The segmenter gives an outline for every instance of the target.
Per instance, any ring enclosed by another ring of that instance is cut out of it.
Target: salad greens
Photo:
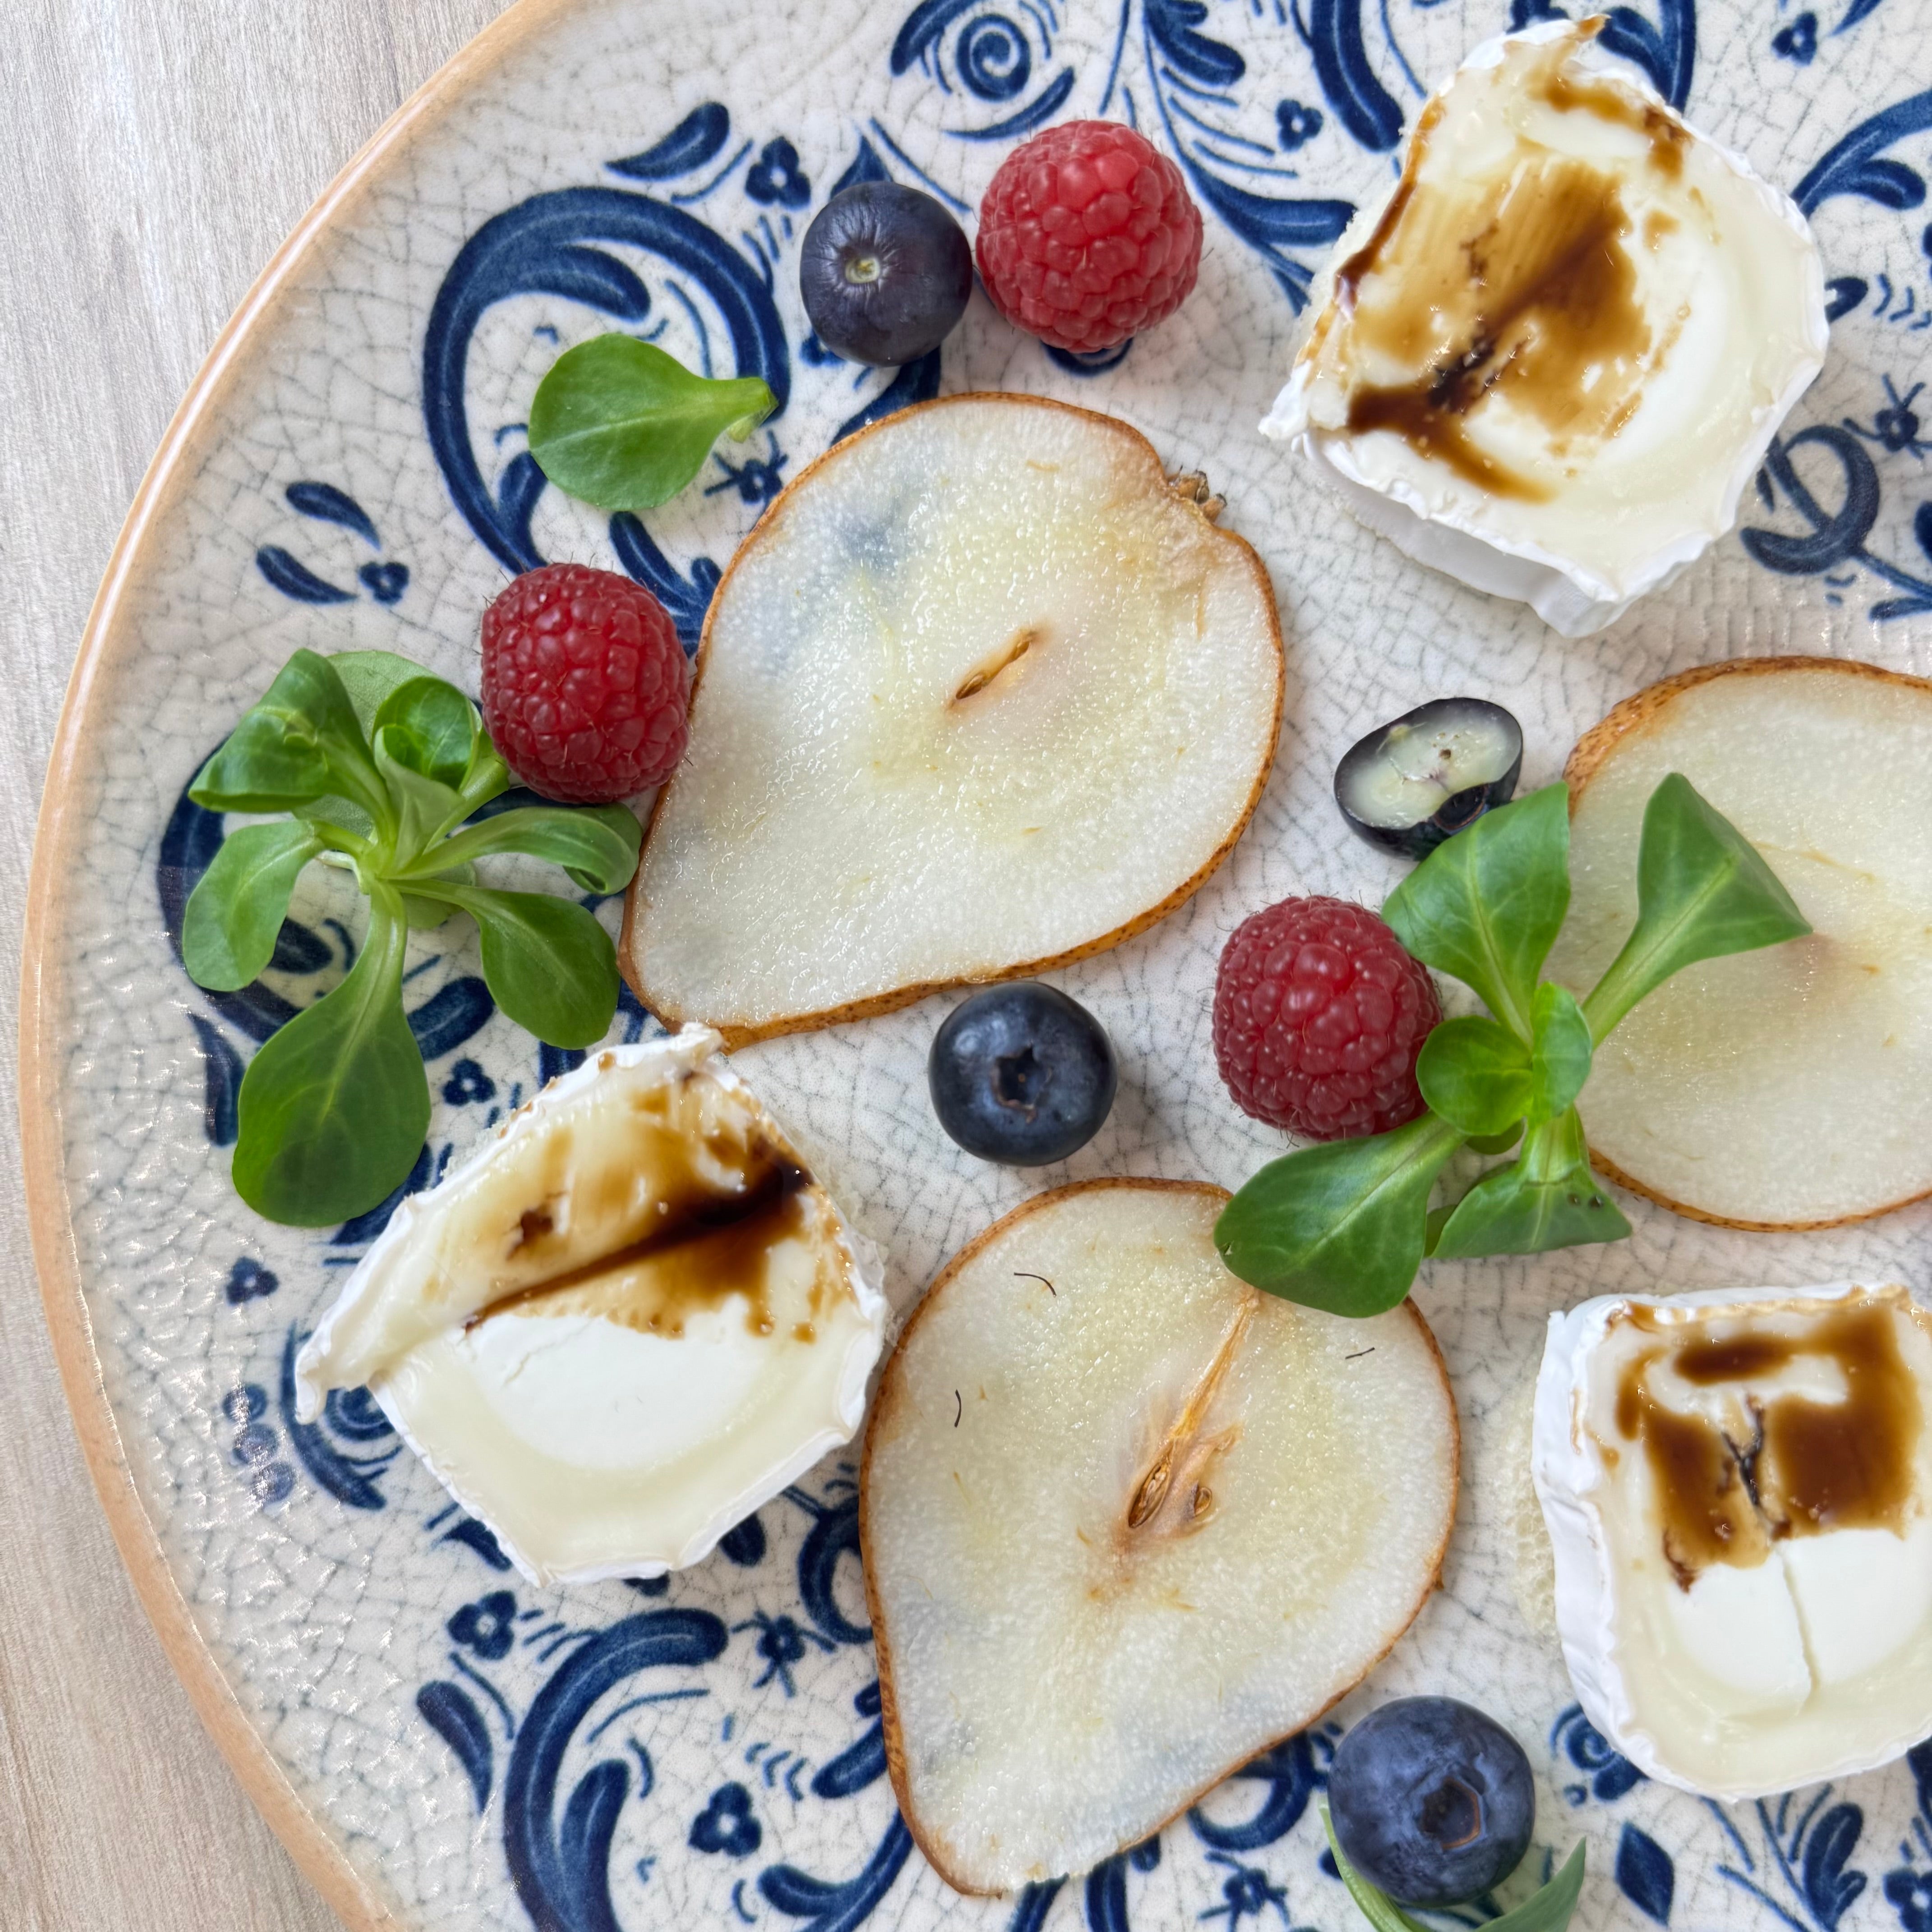
[[[274,1034],[251,1060],[240,1088],[233,1181],[244,1201],[268,1219],[302,1226],[340,1222],[378,1203],[406,1178],[423,1143],[431,1112],[428,1078],[400,998],[407,932],[466,912],[480,929],[484,979],[496,1004],[512,1018],[554,1046],[585,1048],[603,1036],[614,1016],[618,986],[614,943],[592,913],[571,898],[479,886],[476,860],[518,854],[560,864],[583,890],[604,895],[622,890],[634,872],[642,832],[624,807],[513,808],[465,824],[512,782],[470,699],[404,658],[375,651],[327,658],[298,650],[189,788],[194,802],[214,812],[293,814],[230,832],[186,904],[181,941],[184,965],[199,985],[220,992],[244,987],[268,965],[298,875],[313,859],[352,872],[370,908],[368,932],[345,980]]]
[[[1585,1000],[1538,977],[1569,906],[1568,790],[1560,782],[1486,814],[1433,851],[1387,901],[1383,916],[1412,955],[1471,986],[1492,1016],[1449,1019],[1430,1033],[1416,1067],[1426,1112],[1390,1133],[1305,1148],[1269,1163],[1236,1194],[1216,1222],[1216,1244],[1232,1272],[1262,1290],[1339,1314],[1368,1317],[1399,1304],[1426,1254],[1447,1259],[1530,1252],[1623,1238],[1630,1228],[1592,1172],[1576,1100],[1588,1075],[1594,1047],[1648,993],[1692,962],[1781,943],[1811,931],[1784,888],[1754,848],[1678,773],[1660,783],[1645,809],[1638,862],[1639,916],[1628,942]],[[1521,1138],[1517,1158],[1484,1174],[1460,1201],[1431,1212],[1429,1197],[1442,1169],[1460,1147],[1498,1153]]]
[[[1580,1840],[1560,1869],[1527,1900],[1484,1924],[1480,1932],[1565,1932],[1578,1902],[1585,1875],[1585,1844]],[[1330,1854],[1345,1886],[1376,1932],[1430,1932],[1428,1929],[1360,1874],[1348,1862],[1336,1840],[1327,1806],[1321,1812]]]
[[[777,406],[772,391],[760,377],[710,380],[693,374],[663,349],[614,332],[594,338],[560,356],[538,386],[530,409],[528,431],[530,451],[545,476],[569,494],[604,510],[638,512],[666,502],[693,481],[721,434],[742,442]]]

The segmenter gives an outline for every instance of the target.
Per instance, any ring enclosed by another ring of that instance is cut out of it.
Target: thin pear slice
[[[702,1020],[734,1044],[893,1008],[941,986],[1030,974],[1118,944],[1182,903],[1226,856],[1256,803],[1276,747],[1282,682],[1282,647],[1271,586],[1253,550],[1211,522],[1219,507],[1197,478],[1171,482],[1148,442],[1122,422],[1036,398],[989,394],[956,397],[896,413],[834,447],[780,494],[740,548],[714,596],[700,652],[686,758],[658,801],[629,902],[622,952],[634,989],[667,1024]]]
[[[1310,1723],[1360,1681],[1408,1628],[1436,1582],[1456,1498],[1458,1432],[1454,1403],[1432,1336],[1411,1303],[1368,1322],[1347,1321],[1260,1294],[1226,1271],[1211,1238],[1226,1194],[1206,1185],[1104,1180],[1040,1195],[985,1232],[941,1271],[885,1369],[866,1438],[860,1516],[890,1773],[903,1814],[927,1858],[957,1889],[986,1894],[1084,1869],[1145,1838],[1253,1754]]]
[[[1572,793],[1572,905],[1549,970],[1581,995],[1622,945],[1636,914],[1636,854],[1645,802],[1664,776],[1680,772],[1758,848],[1815,928],[1810,938],[1687,968],[1642,1003],[1598,1049],[1580,1105],[1594,1162],[1609,1177],[1682,1214],[1727,1225],[1765,1229],[1823,1226],[1876,1215],[1932,1191],[1932,685],[1853,662],[1776,657],[1704,667],[1654,685],[1622,704],[1579,742],[1566,770]]]

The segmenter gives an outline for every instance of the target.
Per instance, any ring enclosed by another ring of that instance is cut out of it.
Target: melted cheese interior
[[[305,1397],[364,1382],[439,1478],[538,1579],[647,1573],[697,1560],[731,1523],[853,1432],[883,1328],[883,1303],[863,1282],[836,1210],[748,1090],[661,1042],[653,1048],[615,1050],[544,1094],[370,1251],[298,1364]]]
[[[1701,1311],[1630,1305],[1613,1315],[1582,1379],[1580,1416],[1604,1470],[1598,1501],[1616,1592],[1614,1664],[1622,1678],[1637,1728],[1650,1736],[1660,1760],[1695,1784],[1778,1788],[1881,1747],[1915,1708],[1932,1726],[1932,1440],[1924,1424],[1932,1378],[1932,1333],[1902,1290],[1887,1288],[1830,1300],[1767,1298],[1763,1304]]]
[[[1513,38],[1461,69],[1419,117],[1392,197],[1345,236],[1330,301],[1316,322],[1283,400],[1346,478],[1525,555],[1574,561],[1606,595],[1635,588],[1658,555],[1729,527],[1746,458],[1820,364],[1822,274],[1804,222],[1777,194],[1589,49],[1600,22]]]

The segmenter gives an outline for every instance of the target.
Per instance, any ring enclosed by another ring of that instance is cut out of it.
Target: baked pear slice
[[[1586,735],[1570,756],[1572,901],[1548,971],[1581,996],[1616,955],[1636,916],[1636,855],[1645,802],[1662,778],[1679,772],[1758,848],[1814,929],[1808,938],[1688,968],[1642,1002],[1598,1049],[1580,1105],[1594,1164],[1608,1178],[1690,1217],[1759,1230],[1818,1227],[1874,1216],[1932,1192],[1932,682],[1856,662],[1790,656],[1742,660],[1696,669],[1637,692]]]
[[[991,1227],[946,1265],[914,1314],[885,1369],[866,1437],[860,1509],[863,1561],[878,1660],[887,1762],[903,1816],[929,1862],[958,1890],[990,1894],[1082,1870],[1144,1839],[1257,1752],[1310,1723],[1360,1680],[1408,1628],[1436,1582],[1457,1496],[1458,1424],[1435,1340],[1412,1303],[1367,1322],[1338,1318],[1258,1294],[1224,1269],[1211,1234],[1227,1196],[1208,1186],[1132,1180],[1096,1181],[1039,1195]]]
[[[634,991],[667,1024],[703,1020],[733,1045],[897,1007],[944,986],[1030,974],[1119,943],[1181,904],[1226,856],[1256,806],[1276,748],[1284,666],[1274,594],[1258,556],[1211,520],[1220,507],[1198,478],[1170,481],[1146,440],[1121,422],[1035,397],[974,394],[904,410],[835,446],[779,494],[738,551],[713,598],[700,646],[686,759],[658,799],[629,900],[621,954]]]

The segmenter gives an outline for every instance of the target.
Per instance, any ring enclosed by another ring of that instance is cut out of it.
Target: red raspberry
[[[482,712],[494,743],[518,779],[542,796],[570,804],[613,803],[663,783],[682,757],[686,742],[689,665],[668,614],[650,592],[626,577],[581,566],[556,563],[518,576],[487,608],[482,621]]]
[[[1219,965],[1212,1022],[1220,1074],[1238,1106],[1252,1117],[1318,1141],[1380,1134],[1406,1123],[1424,1110],[1414,1070],[1424,1039],[1442,1017],[1431,978],[1378,916],[1348,902],[1318,896],[1286,900],[1245,920],[1226,944]]]
[[[1169,316],[1193,288],[1198,267],[1203,225],[1177,166],[1137,132],[1114,123],[1080,120],[1046,130],[1010,152],[994,175],[981,206],[976,257],[989,297],[1010,320],[1055,347],[1088,352],[1108,349]]]

